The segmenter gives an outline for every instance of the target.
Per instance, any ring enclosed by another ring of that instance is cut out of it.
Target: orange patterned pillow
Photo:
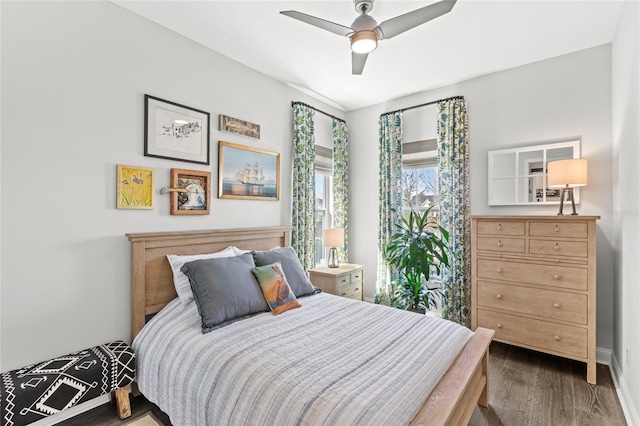
[[[252,271],[256,277],[262,291],[263,295],[274,315],[277,315],[289,309],[300,307],[300,303],[292,291],[288,283],[280,262],[276,262],[268,265],[253,268]]]

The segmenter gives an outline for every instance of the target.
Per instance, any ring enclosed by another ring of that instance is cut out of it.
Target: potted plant
[[[441,274],[441,267],[449,267],[449,259],[447,255],[449,234],[445,229],[441,227],[435,218],[430,215],[432,207],[428,207],[422,214],[412,209],[409,214],[396,228],[384,250],[384,255],[389,264],[395,280],[393,284],[391,297],[394,305],[400,308],[420,312],[424,312],[437,306],[437,297],[441,296],[440,282],[436,284],[435,277]]]

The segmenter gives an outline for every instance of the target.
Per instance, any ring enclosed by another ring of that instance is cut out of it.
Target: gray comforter
[[[469,330],[449,321],[325,294],[319,294],[300,299],[302,306],[277,316],[266,313],[244,319],[202,335],[200,318],[194,301],[185,306],[176,298],[147,324],[132,343],[137,356],[137,380],[142,393],[169,415],[174,426],[253,425],[392,425],[407,424],[414,416],[472,334]]]

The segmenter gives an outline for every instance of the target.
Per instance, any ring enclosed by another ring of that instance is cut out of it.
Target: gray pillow
[[[220,323],[259,312],[268,312],[269,308],[263,296],[260,288],[252,272],[255,265],[251,252],[243,255],[226,258],[214,258],[198,260],[187,263],[180,269],[189,279],[196,304],[202,320],[203,334],[217,328]]]
[[[272,264],[276,262],[280,262],[282,266],[285,275],[292,290],[296,297],[299,297],[315,293],[315,288],[309,280],[294,250],[290,247],[283,247],[265,251],[254,251],[253,254],[255,263],[258,267]]]

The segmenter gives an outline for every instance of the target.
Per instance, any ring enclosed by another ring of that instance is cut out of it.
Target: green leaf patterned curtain
[[[338,261],[344,263],[348,262],[348,158],[348,132],[346,123],[344,121],[333,119],[332,124],[333,148],[332,162],[333,196],[333,200],[332,204],[334,209],[333,216],[333,227],[344,229],[345,243],[344,247],[338,249]]]
[[[383,258],[383,248],[387,245],[391,235],[395,230],[396,224],[401,221],[402,195],[402,112],[382,115],[379,120],[379,219],[377,280],[376,287],[376,302],[387,305],[391,302],[389,297],[391,280],[390,272],[387,261]]]
[[[451,249],[450,268],[443,269],[443,317],[463,325],[470,327],[470,318],[471,244],[469,170],[469,158],[467,128],[467,111],[465,99],[457,98],[438,103],[437,139],[438,145],[438,167],[440,194],[440,224],[451,233],[449,243]]]
[[[314,133],[314,111],[303,105],[295,104],[293,108],[293,119],[294,123],[293,134],[292,220],[291,245],[298,255],[301,263],[305,270],[315,267],[315,156]]]

